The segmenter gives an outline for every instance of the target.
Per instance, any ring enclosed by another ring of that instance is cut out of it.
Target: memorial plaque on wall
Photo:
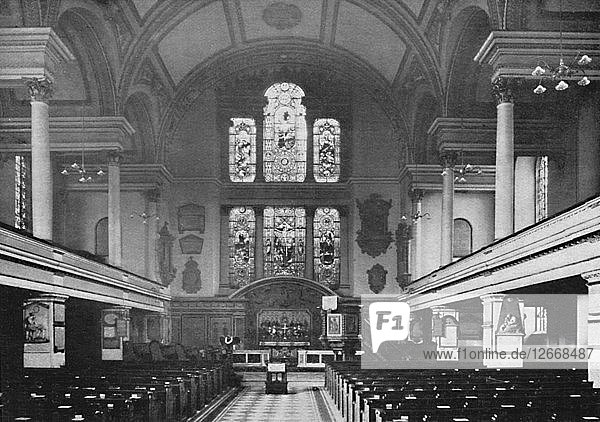
[[[182,254],[201,254],[203,245],[203,239],[195,235],[189,234],[179,240],[180,245]]]
[[[186,231],[196,231],[202,233],[205,231],[205,207],[194,204],[188,204],[180,207],[178,210],[178,225],[179,233],[182,233]]]
[[[54,327],[54,352],[64,352],[65,348],[65,327]]]

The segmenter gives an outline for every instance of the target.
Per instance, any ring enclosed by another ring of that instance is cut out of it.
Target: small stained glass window
[[[264,270],[265,276],[287,275],[294,276],[304,276],[305,266],[306,226],[306,217],[304,208],[280,207],[265,207],[264,212]]]
[[[536,214],[536,222],[544,219],[548,217],[548,156],[537,157],[536,164]]]
[[[319,119],[315,121],[313,128],[313,137],[314,159],[313,163],[315,182],[338,182],[340,174],[340,126],[338,121],[333,119]]]
[[[460,218],[454,220],[453,252],[453,258],[460,258],[471,254],[472,250],[472,228],[469,222],[464,219]]]
[[[263,150],[263,165],[265,182],[304,182],[306,174],[307,148],[307,132],[305,116],[305,108],[301,103],[304,93],[300,87],[292,83],[283,82],[272,85],[265,93],[268,102],[264,109]]]
[[[256,223],[255,214],[252,208],[246,207],[235,207],[230,210],[229,219],[229,282],[231,287],[238,288],[247,285],[254,280],[254,269],[255,231]]]
[[[31,231],[32,227],[31,210],[31,183],[30,176],[31,174],[30,157],[16,154],[15,159],[14,208],[14,226],[19,229]]]
[[[330,288],[335,289],[339,287],[340,277],[339,271],[340,263],[340,220],[339,211],[333,208],[318,208],[315,210],[314,223],[314,265],[317,281],[327,284]]]
[[[256,128],[254,120],[250,118],[231,118],[232,124],[229,129],[229,174],[232,182],[254,182],[256,173]]]

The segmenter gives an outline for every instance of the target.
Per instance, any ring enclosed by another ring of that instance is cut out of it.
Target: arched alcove
[[[333,296],[338,295],[322,284],[309,279],[290,277],[274,277],[258,280],[242,288],[230,295],[229,299],[246,299],[246,320],[244,344],[246,349],[272,347],[279,348],[286,348],[291,351],[298,348],[320,348],[319,336],[322,332],[321,299],[324,296]],[[294,322],[303,326],[307,331],[306,335],[296,336],[291,334],[271,336],[265,331],[270,327],[278,326],[292,333]]]

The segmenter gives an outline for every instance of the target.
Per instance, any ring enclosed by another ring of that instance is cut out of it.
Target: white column
[[[493,91],[497,101],[496,161],[495,196],[495,239],[499,239],[507,236],[513,233],[514,229],[514,221],[513,217],[514,203],[514,121],[513,98],[512,92],[506,79],[498,78],[493,85]]]
[[[515,184],[514,219],[514,227],[516,231],[529,226],[535,223],[536,211],[536,177],[535,173],[536,167],[536,157],[530,156],[521,156],[516,158],[515,167],[515,178],[519,182]]]
[[[158,204],[160,200],[160,189],[152,189],[144,193],[146,204],[146,213],[149,216],[145,222],[146,237],[145,248],[145,273],[146,277],[152,280],[157,280],[157,270],[158,266],[157,261],[156,247],[158,238],[158,232],[160,228],[159,221]]]
[[[411,267],[412,279],[415,280],[419,278],[422,274],[422,264],[423,246],[422,235],[423,229],[422,222],[423,218],[417,218],[413,224],[411,255],[412,262]],[[422,199],[424,195],[424,191],[420,189],[412,189],[410,193],[412,204],[412,210],[413,216],[419,216],[423,215],[422,208]]]
[[[588,291],[588,309],[587,324],[588,330],[587,337],[587,347],[600,348],[600,270],[596,270],[580,275],[587,281]],[[594,350],[588,362],[588,380],[592,381],[595,388],[600,387],[600,350]],[[584,348],[586,345],[582,345]]]
[[[483,305],[483,314],[482,331],[483,335],[482,340],[482,348],[485,355],[488,356],[496,350],[496,336],[495,334],[501,309],[505,294],[489,294],[480,297]],[[495,360],[484,358],[482,363],[486,366],[490,365]]]
[[[108,231],[109,253],[109,264],[116,266],[121,266],[122,262],[121,227],[120,187],[120,167],[121,157],[119,154],[111,153],[108,158]]]
[[[48,101],[52,93],[52,83],[46,79],[33,79],[26,81],[31,99],[31,161],[32,197],[33,236],[52,241],[53,213],[53,181],[51,168],[50,147]]]
[[[452,262],[453,254],[452,248],[453,244],[453,210],[454,188],[454,173],[453,169],[454,163],[454,156],[452,153],[442,156],[443,177],[442,188],[441,232],[440,255],[440,265],[443,266]]]

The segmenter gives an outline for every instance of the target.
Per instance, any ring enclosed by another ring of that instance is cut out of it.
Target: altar
[[[258,339],[258,343],[261,348],[267,348],[270,353],[270,360],[287,362],[292,364],[298,362],[298,350],[307,348],[310,344],[311,322],[311,315],[309,311],[305,309],[263,309],[257,313]]]

